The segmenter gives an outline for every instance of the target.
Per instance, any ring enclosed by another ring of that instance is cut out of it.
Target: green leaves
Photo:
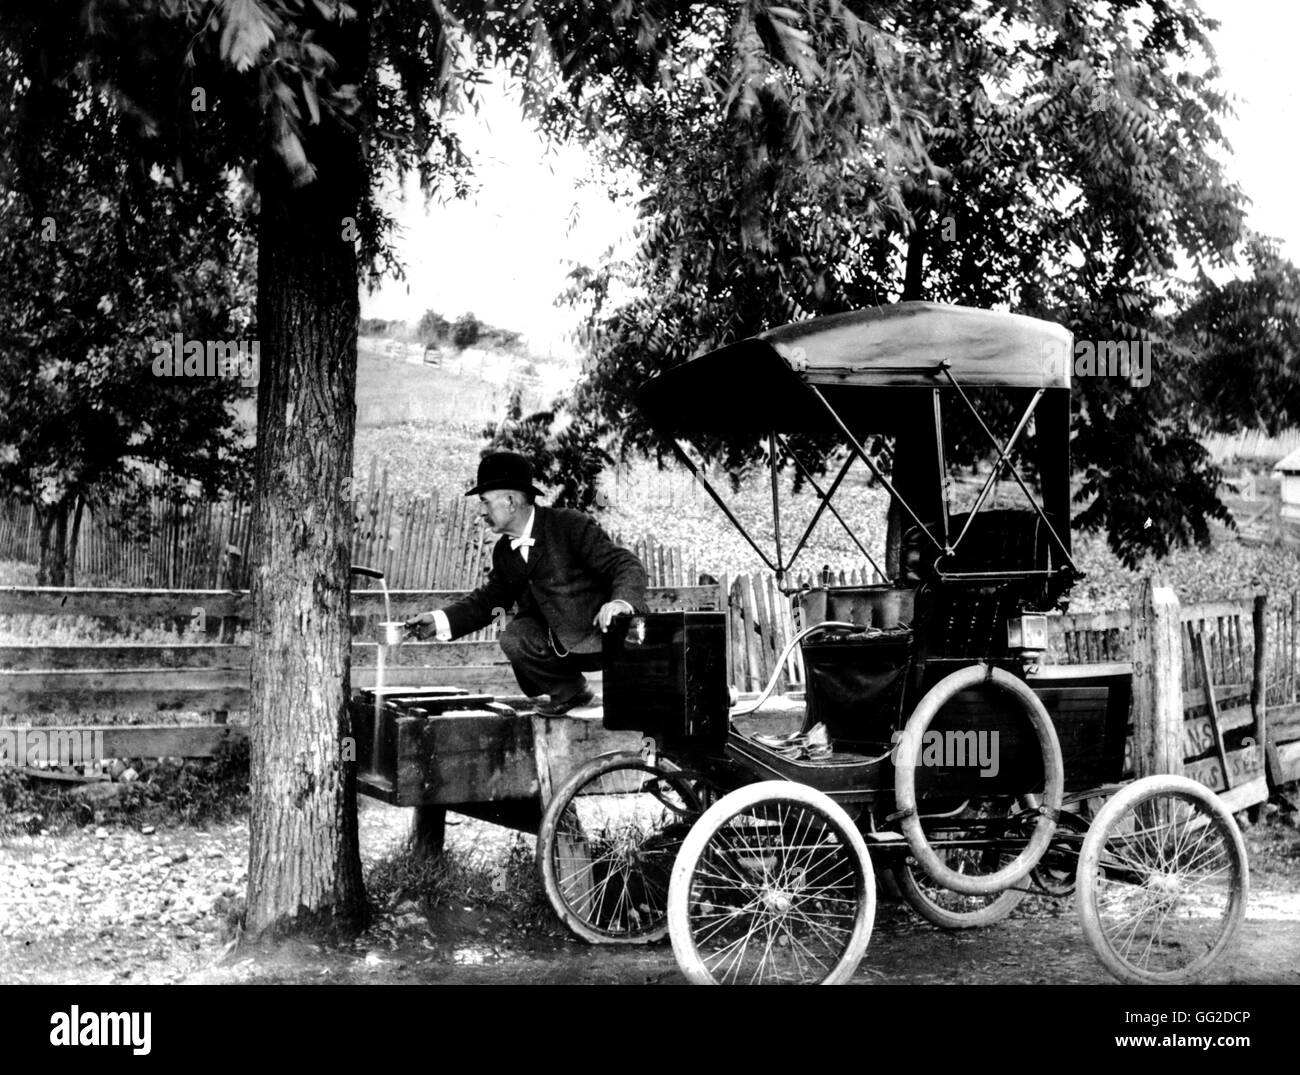
[[[221,0],[220,21],[220,56],[241,74],[253,68],[263,53],[273,42],[281,27],[280,21],[257,0]]]
[[[702,24],[675,77],[607,95],[601,149],[611,169],[633,167],[645,191],[639,247],[627,262],[607,262],[577,282],[569,298],[586,312],[591,354],[582,393],[613,424],[626,423],[623,448],[653,452],[662,447],[638,419],[630,401],[645,378],[701,352],[783,322],[909,297],[1015,310],[1067,324],[1082,341],[1156,340],[1156,385],[1138,389],[1119,379],[1092,378],[1076,387],[1079,458],[1086,464],[1091,497],[1081,523],[1106,527],[1125,550],[1200,539],[1216,509],[1213,472],[1199,460],[1188,422],[1190,390],[1160,349],[1169,329],[1157,312],[1174,293],[1169,270],[1181,256],[1208,263],[1229,256],[1241,228],[1241,196],[1216,161],[1223,96],[1188,60],[1201,43],[1200,17],[1180,6],[1173,22],[1155,18],[1150,31],[1124,13],[1077,0],[971,5],[957,0],[872,5],[870,22],[835,2],[775,5],[749,0]],[[708,450],[738,466],[757,455],[757,445],[718,443]],[[1149,527],[1127,517],[1148,502],[1163,505]]]

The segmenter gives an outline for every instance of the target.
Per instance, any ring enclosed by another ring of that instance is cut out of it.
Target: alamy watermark
[[[995,730],[949,730],[943,731],[931,729],[923,733],[920,754],[917,764],[927,767],[953,768],[966,767],[979,767],[981,777],[995,777],[1000,770],[999,747],[999,732]],[[894,731],[891,737],[892,748],[891,759],[896,766],[899,762],[898,751],[904,732]]]
[[[6,765],[31,767],[48,765],[69,766],[94,766],[104,760],[104,734],[103,730],[56,728],[6,727],[0,729],[0,766]]]
[[[243,387],[257,386],[260,370],[260,341],[235,340],[185,340],[181,333],[177,333],[169,340],[154,340],[149,344],[154,356],[152,367],[155,375],[161,377],[217,377],[238,378]]]
[[[1092,377],[1119,377],[1127,379],[1133,387],[1144,387],[1151,382],[1153,370],[1153,346],[1151,341],[1101,340],[1075,340],[1072,355],[1063,341],[1053,340],[1043,344],[1044,359],[1057,362],[1075,378]]]
[[[71,1005],[68,1011],[57,1011],[51,1014],[49,1041],[52,1046],[130,1047],[134,1055],[148,1055],[151,1051],[151,1012],[123,1011],[82,1011],[78,1005]]]

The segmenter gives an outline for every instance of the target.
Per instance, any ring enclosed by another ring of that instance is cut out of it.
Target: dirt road
[[[682,981],[668,944],[644,948],[594,948],[569,939],[556,920],[542,921],[523,932],[482,908],[451,906],[428,916],[409,909],[384,912],[357,944],[341,950],[296,943],[252,954],[232,951],[226,924],[230,909],[244,889],[247,826],[238,822],[202,833],[185,827],[146,834],[132,829],[82,830],[60,836],[10,838],[0,843],[0,983],[229,983],[332,982],[492,984],[676,984]],[[1022,912],[987,930],[948,934],[923,923],[902,906],[881,901],[870,947],[855,980],[860,983],[973,984],[1105,983],[1111,980],[1088,948],[1071,905],[1031,915]],[[1264,869],[1253,882],[1246,923],[1235,949],[1218,964],[1209,982],[1300,985],[1300,877]],[[409,813],[369,803],[361,811],[363,856],[369,863],[392,852],[404,836]],[[511,839],[493,829],[486,839]]]

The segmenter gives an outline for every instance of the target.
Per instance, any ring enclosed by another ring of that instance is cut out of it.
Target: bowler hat
[[[475,495],[492,490],[520,490],[537,497],[542,492],[533,485],[532,466],[528,459],[517,453],[506,451],[486,453],[479,462],[476,485],[467,491],[466,495]]]

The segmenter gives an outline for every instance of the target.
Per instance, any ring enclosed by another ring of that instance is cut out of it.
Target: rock
[[[142,835],[153,835],[156,831],[156,827],[152,825],[144,825],[141,830]]]
[[[115,759],[109,768],[109,775],[111,780],[116,781],[120,779],[122,775],[127,769],[127,765],[120,759]]]
[[[127,768],[120,776],[120,782],[127,783],[137,780],[139,776],[138,772],[133,768]]]
[[[106,828],[100,827],[95,830],[94,836],[96,839],[103,840],[108,838],[109,834]]]
[[[181,864],[186,862],[189,860],[189,856],[187,852],[182,850],[172,856],[170,860],[172,864]]]

